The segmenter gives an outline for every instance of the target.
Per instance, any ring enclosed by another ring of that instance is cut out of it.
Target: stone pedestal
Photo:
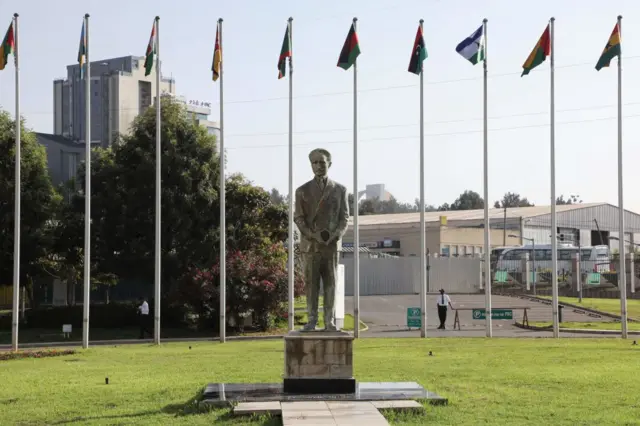
[[[354,393],[356,389],[356,382],[353,376],[353,334],[341,331],[313,331],[309,332],[293,331],[284,336],[285,355],[284,393],[310,394],[331,393],[341,394]]]

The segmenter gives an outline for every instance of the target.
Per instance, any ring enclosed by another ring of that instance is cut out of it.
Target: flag
[[[456,52],[474,65],[485,60],[485,40],[483,30],[483,26],[480,26],[474,33],[459,43],[456,47]]]
[[[218,33],[219,29],[216,30],[216,35],[214,51],[213,55],[212,68],[211,68],[213,75],[212,74],[213,81],[217,81],[220,75],[221,53],[219,42],[219,35]]]
[[[278,79],[285,77],[286,73],[286,58],[287,58],[292,56],[290,39],[289,30],[288,24],[287,27],[284,38],[279,58],[278,63],[278,71],[279,69]]]
[[[419,26],[417,32],[409,64],[408,71],[417,75],[421,74],[423,67],[423,62],[428,56],[423,36],[422,26]]]
[[[4,69],[8,62],[8,56],[13,53],[15,56],[15,42],[13,25],[13,21],[12,21],[2,42],[2,45],[0,45],[0,70],[4,70]]]
[[[595,67],[596,70],[598,71],[604,67],[609,67],[611,61],[615,56],[619,56],[621,53],[621,42],[618,24],[616,24],[608,41]]]
[[[533,50],[528,57],[523,65],[523,71],[521,76],[527,75],[531,70],[539,65],[547,59],[545,58],[551,54],[550,26],[548,25]]]
[[[154,61],[154,57],[156,53],[156,21],[154,20],[152,31],[150,37],[148,46],[146,50],[145,57],[144,68],[145,66],[145,76],[147,76],[151,73],[153,66]]]
[[[87,47],[86,43],[85,28],[85,22],[83,19],[83,23],[82,27],[77,59],[79,64],[80,70],[80,77],[82,80],[84,73],[84,64],[86,60]]]
[[[340,54],[337,66],[347,70],[355,63],[357,58],[361,53],[358,40],[357,34],[355,28],[355,24],[352,24]]]

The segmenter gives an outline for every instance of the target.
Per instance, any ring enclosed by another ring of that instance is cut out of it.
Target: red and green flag
[[[13,53],[15,55],[15,37],[13,25],[13,20],[9,27],[0,47],[0,70],[4,70],[4,69],[8,62],[8,56]]]
[[[528,57],[523,65],[523,71],[521,76],[527,75],[531,70],[539,65],[545,61],[547,56],[551,55],[551,48],[550,29],[549,24]]]
[[[289,28],[288,24],[287,27],[284,38],[279,58],[278,63],[278,69],[279,73],[278,76],[278,80],[286,76],[286,59],[292,57],[291,44]]]
[[[360,49],[357,35],[355,27],[355,23],[353,23],[350,29],[344,44],[338,60],[337,66],[346,70],[347,70],[355,63],[357,58],[361,53]]]
[[[616,23],[611,35],[595,67],[597,71],[605,67],[609,67],[610,63],[613,58],[617,56],[619,57],[621,53],[621,41],[619,29],[619,25]]]
[[[219,42],[219,26],[216,31],[216,35],[214,49],[212,65],[211,72],[212,70],[212,77],[213,81],[217,81],[220,75],[221,54],[221,50]]]
[[[145,68],[145,76],[148,76],[151,72],[153,68],[154,61],[154,57],[157,52],[156,47],[157,49],[156,38],[156,19],[154,21],[147,49],[146,49],[144,66]]]
[[[423,31],[421,26],[419,26],[417,32],[408,69],[408,71],[417,75],[421,74],[423,67],[423,62],[428,56],[423,36]]]
[[[83,23],[82,27],[77,60],[79,64],[80,70],[80,78],[82,79],[84,75],[84,64],[86,60],[87,48],[85,32],[85,22],[83,19]]]

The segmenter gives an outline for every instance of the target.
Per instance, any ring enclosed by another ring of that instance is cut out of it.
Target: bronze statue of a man
[[[301,234],[299,247],[303,257],[305,286],[307,300],[308,322],[302,330],[307,331],[315,330],[318,319],[318,306],[320,283],[322,278],[324,294],[324,316],[325,330],[335,331],[335,287],[339,260],[338,255],[342,237],[346,231],[349,215],[347,191],[345,187],[331,180],[326,176],[331,165],[331,154],[325,149],[315,149],[308,154],[315,177],[298,188],[295,193],[295,222]]]

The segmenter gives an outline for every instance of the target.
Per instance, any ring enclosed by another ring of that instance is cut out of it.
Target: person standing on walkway
[[[146,331],[151,337],[152,333],[149,329],[149,306],[147,302],[146,298],[141,298],[140,301],[141,302],[138,307],[138,311],[140,330],[140,339],[143,339]]]
[[[440,326],[437,328],[443,330],[445,329],[445,325],[447,314],[447,310],[450,306],[452,310],[454,309],[451,303],[450,297],[446,294],[444,289],[440,289],[440,296],[438,296],[437,302],[438,314],[440,322]]]

